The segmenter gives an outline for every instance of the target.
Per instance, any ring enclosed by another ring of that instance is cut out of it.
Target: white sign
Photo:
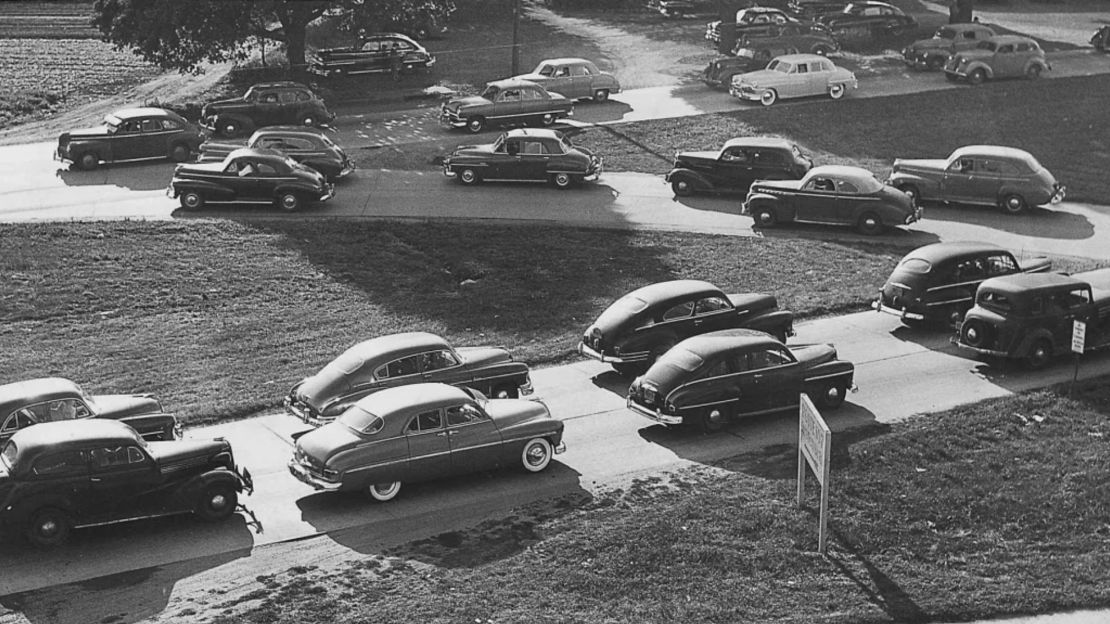
[[[818,549],[821,554],[826,553],[828,499],[830,485],[829,481],[831,453],[831,431],[808,396],[803,393],[800,397],[799,422],[799,438],[797,505],[801,508],[804,497],[805,468],[807,463],[814,473],[822,487],[820,503],[819,524],[819,542]]]
[[[1084,321],[1074,320],[1073,323],[1073,327],[1071,345],[1071,351],[1080,354],[1084,354],[1086,324]]]

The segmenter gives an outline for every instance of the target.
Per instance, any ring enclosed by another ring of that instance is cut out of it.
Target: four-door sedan
[[[680,197],[702,192],[746,192],[754,180],[800,179],[813,167],[813,161],[803,154],[796,145],[784,139],[765,137],[742,137],[728,140],[720,150],[680,152],[675,155],[673,168],[665,177],[665,181],[671,184],[673,192]]]
[[[273,150],[277,151],[323,174],[330,182],[346,176],[355,170],[355,166],[346,153],[327,136],[323,130],[301,126],[271,126],[257,131],[244,143],[221,143],[209,140],[200,145],[199,162],[222,162],[232,152],[243,147]]]
[[[317,426],[333,420],[346,409],[365,396],[391,387],[426,382],[437,382],[471,387],[496,398],[514,398],[531,395],[532,389],[528,365],[513,359],[506,349],[494,347],[469,347],[453,348],[441,337],[426,332],[410,332],[383,336],[361,342],[348,349],[318,372],[293,386],[283,402],[287,412],[303,421]]]
[[[306,85],[290,81],[253,84],[243,96],[208,103],[201,110],[202,125],[212,133],[231,138],[264,126],[295,124],[305,126],[325,126],[334,120],[335,115],[327,109],[326,104]]]
[[[559,58],[541,61],[531,73],[518,76],[514,79],[529,81],[540,85],[548,91],[560,94],[570,99],[591,99],[596,102],[605,102],[611,94],[619,93],[621,89],[619,82],[612,74],[600,71],[592,61],[579,58]]]
[[[741,329],[732,329],[704,334],[682,341],[657,360],[645,374],[635,380],[628,390],[627,405],[631,410],[657,422],[669,425],[697,425],[707,432],[717,431],[734,418],[798,408],[801,392],[808,393],[817,406],[826,409],[836,409],[843,403],[846,393],[853,388],[854,364],[838,359],[835,347],[829,344],[787,346],[763,332]]]
[[[87,395],[75,382],[60,378],[41,378],[0,385],[0,441],[10,438],[17,432],[37,424],[72,420],[101,419],[118,420],[128,424],[148,440],[173,440],[181,437],[182,429],[175,415],[165,412],[160,402],[149,395]]]
[[[947,78],[951,81],[965,80],[969,83],[976,85],[988,80],[1023,77],[1030,79],[1038,79],[1043,72],[1052,69],[1037,41],[1027,37],[1011,35],[997,35],[981,42],[974,48],[953,54],[943,68]]]
[[[793,335],[792,312],[778,309],[776,297],[766,294],[727,294],[708,282],[693,280],[675,280],[646,286],[625,295],[609,306],[585,332],[578,346],[579,354],[610,364],[618,373],[625,375],[642,372],[677,343],[691,336],[723,329],[746,328],[767,332],[782,341]]]
[[[485,180],[548,182],[560,189],[566,189],[581,182],[597,180],[602,171],[602,159],[586,148],[573,146],[563,133],[547,129],[516,129],[504,133],[492,144],[460,146],[443,161],[443,172],[448,177],[455,177],[461,184],[472,185]]]
[[[771,61],[765,69],[738,75],[733,78],[730,90],[731,95],[742,100],[758,101],[765,106],[769,106],[781,99],[822,95],[826,95],[834,99],[840,99],[859,85],[853,72],[836,66],[828,59],[820,55],[804,54],[793,54],[778,57]]]
[[[536,83],[518,79],[506,79],[488,83],[480,96],[454,98],[443,104],[440,117],[441,124],[449,128],[466,128],[473,133],[478,133],[491,124],[540,124],[546,126],[552,125],[559,119],[573,114],[573,102],[559,93],[550,93]]]
[[[251,148],[242,148],[232,152],[221,162],[177,165],[167,192],[168,197],[180,199],[181,207],[186,210],[197,210],[208,204],[224,204],[243,203],[272,205],[283,211],[290,212],[296,211],[312,202],[324,202],[333,196],[334,188],[321,173],[308,167],[277,151]]]
[[[205,138],[199,127],[189,122],[174,112],[158,108],[131,108],[116,111],[106,116],[101,126],[63,133],[59,136],[57,149],[54,154],[55,160],[67,161],[82,169],[89,170],[97,168],[102,163],[168,158],[178,162],[188,161]]]
[[[916,41],[902,50],[904,62],[911,68],[919,69],[942,70],[952,54],[977,47],[980,42],[994,36],[994,32],[987,26],[977,23],[958,23],[941,26],[931,38]]]
[[[374,500],[387,501],[396,497],[404,483],[456,476],[482,470],[517,465],[534,474],[547,468],[554,454],[563,452],[563,422],[552,418],[544,403],[518,399],[486,399],[480,393],[442,384],[425,383],[384,390],[361,399],[341,414],[338,419],[298,438],[289,469],[293,476],[320,491],[367,491]]]
[[[881,233],[889,227],[909,224],[921,219],[921,208],[915,205],[913,197],[892,186],[883,184],[868,171],[859,167],[826,165],[813,168],[801,181],[758,181],[752,184],[743,207],[743,213],[752,215],[756,227],[766,228],[789,222],[805,222],[855,226],[861,233],[872,235]]]
[[[917,202],[938,201],[995,206],[1010,214],[1021,213],[1029,207],[1062,201],[1067,191],[1029,152],[1009,147],[974,145],[958,148],[946,159],[896,159],[888,182],[913,197]]]
[[[1051,270],[1051,260],[1041,257],[1024,259],[1019,263],[1012,253],[993,244],[977,242],[949,242],[932,244],[916,249],[903,257],[880,290],[879,297],[872,305],[878,311],[899,316],[904,324],[911,326],[928,322],[941,322],[956,326],[972,306],[977,288],[985,279],[1017,273],[1037,273]]]
[[[755,6],[738,10],[732,23],[718,20],[707,23],[704,38],[717,46],[723,41],[734,41],[746,35],[759,36],[768,33],[772,27],[788,24],[795,24],[799,21],[778,8]],[[727,49],[721,51],[727,53]]]
[[[849,39],[891,37],[900,35],[916,28],[917,24],[914,18],[906,14],[899,8],[885,2],[870,0],[849,3],[842,11],[821,16],[818,20],[828,27],[837,38],[842,41]]]
[[[417,69],[430,69],[436,62],[436,58],[421,45],[408,36],[398,33],[378,33],[362,36],[357,46],[350,47],[318,49],[309,58],[308,71],[324,77],[335,77],[345,75],[410,71]]]
[[[49,548],[65,542],[72,529],[168,515],[191,513],[209,523],[229,518],[236,510],[239,493],[253,491],[250,473],[237,469],[230,444],[224,439],[147,442],[131,427],[120,422],[91,419],[73,423],[47,423],[18,432],[0,448],[0,528],[11,533],[21,532],[32,545]]]

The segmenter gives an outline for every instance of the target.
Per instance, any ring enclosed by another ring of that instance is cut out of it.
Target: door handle
[[[102,479],[97,477],[91,477],[90,480],[91,483],[101,483],[102,481]]]
[[[438,438],[439,437],[446,437],[448,434],[447,430],[436,434]]]

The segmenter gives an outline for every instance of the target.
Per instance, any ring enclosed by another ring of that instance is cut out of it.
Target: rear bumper
[[[326,491],[336,491],[343,485],[339,482],[326,481],[312,474],[303,465],[291,460],[288,464],[288,468],[290,472],[295,478],[317,490]]]
[[[286,396],[283,402],[283,407],[288,414],[307,424],[317,427],[321,426],[335,419],[325,419],[311,415],[308,411],[303,409],[294,403],[291,397]]]
[[[682,416],[663,414],[658,410],[651,410],[636,403],[630,398],[625,400],[628,409],[653,421],[668,425],[678,425],[683,423]]]
[[[922,321],[926,318],[923,314],[912,312],[905,310],[884,305],[878,300],[872,302],[871,307],[879,312],[896,316],[905,319],[918,321]]]

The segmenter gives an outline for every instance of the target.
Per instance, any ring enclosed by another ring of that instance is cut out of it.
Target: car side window
[[[1086,289],[1080,288],[1081,289],[1076,289],[1063,294],[1063,305],[1068,308],[1073,308],[1088,304],[1090,301],[1089,293]]]
[[[694,306],[694,301],[686,301],[672,307],[665,312],[662,317],[664,321],[685,318],[691,316]]]
[[[996,53],[1003,54],[1009,54],[1014,52],[1014,46],[1011,44],[1007,44],[1005,45],[1001,45],[997,48]]]
[[[88,468],[83,453],[78,450],[70,450],[45,455],[36,460],[32,469],[33,473],[40,476],[72,476],[87,474]]]
[[[585,66],[579,65],[571,68],[571,76],[589,76],[590,74],[589,69]]]
[[[418,433],[436,430],[442,427],[442,422],[441,413],[439,409],[423,412],[417,415],[409,424],[406,431],[410,433]]]
[[[818,177],[810,180],[807,184],[805,188],[809,190],[825,192],[835,192],[836,185],[833,179],[829,178],[822,178]]]
[[[381,46],[381,42],[377,40],[374,40],[365,42],[360,49],[365,52],[378,52]]]
[[[543,92],[538,88],[532,87],[522,89],[522,100],[541,100],[545,99]]]
[[[285,139],[284,143],[287,150],[309,151],[317,148],[310,140],[296,137],[290,137]]]
[[[162,130],[162,124],[160,120],[152,119],[146,119],[141,121],[141,128],[142,132],[156,132]]]
[[[735,353],[729,359],[729,363],[732,373],[742,373],[750,370],[749,353]]]
[[[731,374],[726,360],[723,359],[712,364],[701,377],[705,379],[710,379],[725,376]]]
[[[1019,52],[1027,52],[1032,50],[1032,46],[1027,43],[1018,43],[1015,49]]]
[[[700,299],[696,302],[695,309],[695,314],[708,314],[730,309],[731,307],[729,303],[720,297],[713,296]]]
[[[499,94],[498,101],[503,102],[517,102],[521,100],[521,93],[520,89],[506,89]]]
[[[264,137],[259,142],[258,147],[266,149],[279,149],[277,150],[285,149],[286,144],[283,139],[276,137]]]
[[[161,122],[163,130],[178,130],[182,129],[181,124],[177,121],[173,119],[162,119]]]
[[[265,176],[276,176],[278,173],[277,169],[273,166],[267,163],[257,163],[257,171],[258,175]]]
[[[523,153],[526,154],[540,155],[548,153],[545,144],[539,141],[527,141],[523,144],[524,146]]]
[[[147,460],[144,453],[135,446],[120,446],[118,447],[102,447],[89,450],[89,454],[93,469],[97,471],[101,471],[141,464]]]
[[[278,94],[274,92],[266,92],[262,94],[261,101],[263,103],[278,103],[279,99]]]
[[[974,161],[970,158],[961,158],[954,161],[949,167],[950,172],[966,174],[971,173],[974,169]]]
[[[748,154],[741,148],[737,148],[733,147],[726,150],[722,153],[721,160],[727,162],[742,163],[748,161]]]
[[[975,166],[975,170],[982,173],[989,173],[996,174],[1000,173],[1000,168],[997,161],[983,160],[976,160]]]
[[[477,408],[469,404],[459,405],[446,408],[446,422],[447,426],[456,426],[470,424],[482,421],[482,414]]]
[[[844,180],[837,180],[837,192],[845,194],[858,194],[859,190],[855,185],[848,181]]]
[[[133,134],[141,132],[141,122],[138,120],[130,120],[123,123],[120,127],[119,133],[124,133]]]
[[[520,153],[520,146],[521,142],[517,139],[511,139],[506,141],[505,145],[506,151],[509,155],[516,155]]]
[[[570,68],[567,66],[559,66],[555,72],[554,77],[558,78],[559,77],[566,77],[570,75]]]
[[[9,434],[37,423],[32,413],[26,409],[19,409],[8,416],[7,420],[3,424],[0,428],[0,434]]]
[[[762,350],[750,352],[750,364],[751,370],[758,370],[776,367],[790,363],[792,360],[783,352],[777,348],[770,348]]]
[[[418,359],[421,355],[415,355],[395,360],[378,369],[375,375],[378,379],[394,378],[419,373],[419,363]]]
[[[447,350],[437,350],[424,353],[421,355],[422,363],[422,371],[427,372],[449,368],[460,364],[453,353]]]
[[[798,63],[796,66],[795,72],[800,74],[804,73],[808,73],[808,63]]]
[[[757,151],[752,154],[751,157],[754,164],[764,166],[779,166],[783,164],[783,158],[779,153],[771,150],[766,150],[764,151]]]
[[[986,277],[986,267],[982,258],[973,258],[961,262],[956,266],[955,273],[956,281],[960,282],[981,280]]]

